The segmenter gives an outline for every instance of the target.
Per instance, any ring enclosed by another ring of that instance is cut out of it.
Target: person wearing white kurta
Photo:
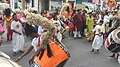
[[[29,48],[20,56],[16,59],[17,62],[21,60],[22,58],[28,54],[34,49],[35,53],[37,50],[38,44],[38,40],[39,40],[41,41],[39,41],[41,45],[42,40],[42,36],[40,36],[40,40],[39,37],[36,36],[35,39],[34,37]],[[36,63],[34,67],[39,67]],[[39,35],[38,34],[38,36],[39,36]]]
[[[109,29],[109,26],[110,18],[108,14],[107,13],[104,17],[103,22],[104,20],[103,26],[105,30],[105,33],[107,33]]]
[[[55,25],[55,28],[59,31],[57,33],[57,37],[61,43],[62,37],[62,35],[60,31],[61,31],[61,24],[59,20],[52,20]]]
[[[98,26],[97,24],[96,27],[91,31],[95,32],[95,35],[92,45],[93,50],[90,52],[93,52],[95,50],[99,51],[100,48],[103,44],[103,37],[104,29],[102,25],[103,22],[101,20]]]
[[[42,41],[42,38],[44,33],[40,35],[39,36],[38,32],[36,32],[34,28],[32,26],[28,26],[26,30],[29,31],[25,33],[29,34],[27,35],[33,38],[30,46],[23,54],[16,59],[16,62],[20,61],[23,57],[29,54],[32,50],[37,51],[37,49],[40,45]],[[35,64],[35,67],[38,67],[40,67],[36,65],[38,64]]]
[[[23,28],[21,23],[19,21],[15,20],[17,18],[14,14],[14,20],[11,24],[11,29],[13,32],[13,38],[12,42],[13,46],[13,52],[16,53],[18,51],[22,52],[20,51],[22,51],[24,47],[24,41],[25,43],[24,38],[24,37],[22,32]]]
[[[44,33],[44,30],[41,25],[40,27],[39,25],[38,30],[38,34],[41,35]]]

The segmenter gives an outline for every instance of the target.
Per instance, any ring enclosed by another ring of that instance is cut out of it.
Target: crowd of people
[[[72,31],[74,39],[75,37],[76,39],[78,35],[78,38],[86,38],[86,41],[91,42],[92,42],[92,48],[91,52],[99,52],[99,50],[103,44],[104,45],[106,46],[106,41],[109,37],[109,39],[113,39],[113,38],[118,36],[112,36],[112,34],[114,35],[115,33],[116,32],[112,33],[110,33],[117,29],[119,29],[120,25],[120,21],[119,10],[116,8],[111,11],[106,10],[104,11],[97,10],[89,12],[86,11],[88,10],[83,10],[79,9],[77,10],[73,10],[73,12],[71,18],[70,31]],[[120,50],[118,46],[119,46],[120,43],[118,43],[120,42],[114,43],[114,48],[112,42],[114,41],[109,40],[109,48],[108,46],[108,42],[107,45],[107,49],[112,52],[114,54],[109,57],[111,57],[116,58],[114,57],[118,58],[119,57],[119,49]],[[116,51],[118,51],[118,52],[116,52],[110,50],[114,49],[112,50],[116,49],[115,46],[116,46],[115,44],[117,44],[117,49]],[[114,55],[117,53],[117,56]],[[116,42],[115,39],[113,40]],[[112,47],[111,45],[112,43]]]
[[[54,45],[55,44],[61,44],[61,46],[65,48],[65,47],[62,42],[62,41],[65,37],[67,34],[72,35],[75,39],[78,38],[84,38],[87,40],[85,41],[91,42],[93,41],[92,45],[92,49],[91,52],[98,52],[102,45],[107,42],[107,49],[113,53],[113,55],[109,57],[115,57],[116,53],[118,59],[119,55],[120,48],[119,50],[120,42],[116,43],[116,41],[114,42],[115,46],[111,46],[110,44],[112,43],[111,41],[108,46],[108,42],[108,38],[112,39],[111,34],[113,31],[120,28],[120,16],[118,16],[119,12],[118,9],[115,9],[111,11],[107,11],[94,10],[90,12],[89,11],[88,7],[86,7],[87,10],[78,9],[74,8],[71,12],[71,9],[69,5],[67,8],[63,8],[63,10],[59,11],[56,8],[55,12],[51,13],[50,14],[48,10],[41,11],[41,14],[34,10],[27,11],[33,14],[31,14],[33,16],[34,14],[39,15],[47,19],[44,20],[40,19],[42,21],[34,20],[32,19],[36,19],[38,18],[29,16],[29,14],[25,14],[25,13],[19,10],[18,12],[11,11],[9,8],[7,9],[3,12],[5,14],[1,14],[0,18],[0,45],[2,41],[2,35],[5,31],[3,26],[4,22],[6,22],[7,36],[7,41],[11,41],[13,45],[13,48],[14,56],[17,55],[18,52],[22,52],[23,54],[16,59],[17,62],[21,60],[21,59],[32,51],[33,48],[35,50],[35,54],[30,58],[29,62],[31,65],[31,63],[35,57],[36,56],[41,55],[37,58],[41,59],[45,51],[46,48],[48,53],[47,55],[50,57],[52,57],[52,52],[50,51],[50,47],[48,44],[52,44],[54,48],[58,47]],[[29,48],[24,52],[23,50],[25,42],[24,36],[27,36],[31,38],[31,44]],[[64,57],[64,61],[67,57],[63,54],[64,55],[60,57]],[[38,64],[39,66],[39,63],[43,63],[40,61],[36,61]],[[45,22],[53,22],[50,24]],[[62,61],[60,58],[59,63]],[[37,64],[34,66],[37,67]],[[48,45],[44,45],[42,44],[46,44]],[[117,48],[113,48],[117,46]],[[112,49],[116,49],[115,51]],[[54,30],[55,27],[55,32]],[[44,36],[47,35],[49,36]],[[44,39],[47,38],[49,39]],[[52,42],[56,42],[54,43]],[[42,22],[44,23],[41,23]],[[118,35],[119,37],[119,34]],[[108,47],[109,46],[111,47]],[[66,50],[67,52],[67,49]]]

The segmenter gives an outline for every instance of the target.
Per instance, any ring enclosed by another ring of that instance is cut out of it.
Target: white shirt
[[[12,29],[22,34],[22,29],[23,31],[22,24],[18,21],[13,21],[11,24],[11,29]]]
[[[101,19],[102,21],[101,17],[99,20],[98,18],[97,25],[100,21]]]
[[[62,26],[61,25],[60,21],[58,20],[56,20],[52,19],[53,24],[54,23],[58,23],[60,26],[56,28],[59,30],[60,30]]]
[[[105,14],[104,18],[105,19],[103,20],[105,25],[107,23],[110,22],[110,17],[106,15]]]
[[[43,34],[43,30],[41,26],[39,26],[38,29],[38,33],[39,35]]]
[[[98,33],[103,32],[104,34],[105,30],[104,32],[104,27],[99,25],[96,25],[94,29],[92,31],[96,33],[94,34],[100,34]]]
[[[35,37],[32,41],[31,45],[32,45],[35,51],[37,51],[38,43],[38,38]],[[42,41],[42,40],[41,36],[40,39],[40,45]]]
[[[26,22],[23,16],[21,19],[20,17],[21,22],[24,23]]]

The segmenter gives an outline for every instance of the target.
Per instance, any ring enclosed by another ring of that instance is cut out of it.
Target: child
[[[98,25],[96,25],[96,27],[91,31],[95,32],[95,36],[92,44],[92,48],[93,48],[91,52],[94,52],[92,51],[97,50],[98,53],[100,48],[103,44],[103,33],[105,32],[103,26],[102,27],[103,22],[102,19]]]

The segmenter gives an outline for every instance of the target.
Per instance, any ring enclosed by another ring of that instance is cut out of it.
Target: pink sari
[[[1,23],[0,24],[0,33],[4,32],[4,29]]]

